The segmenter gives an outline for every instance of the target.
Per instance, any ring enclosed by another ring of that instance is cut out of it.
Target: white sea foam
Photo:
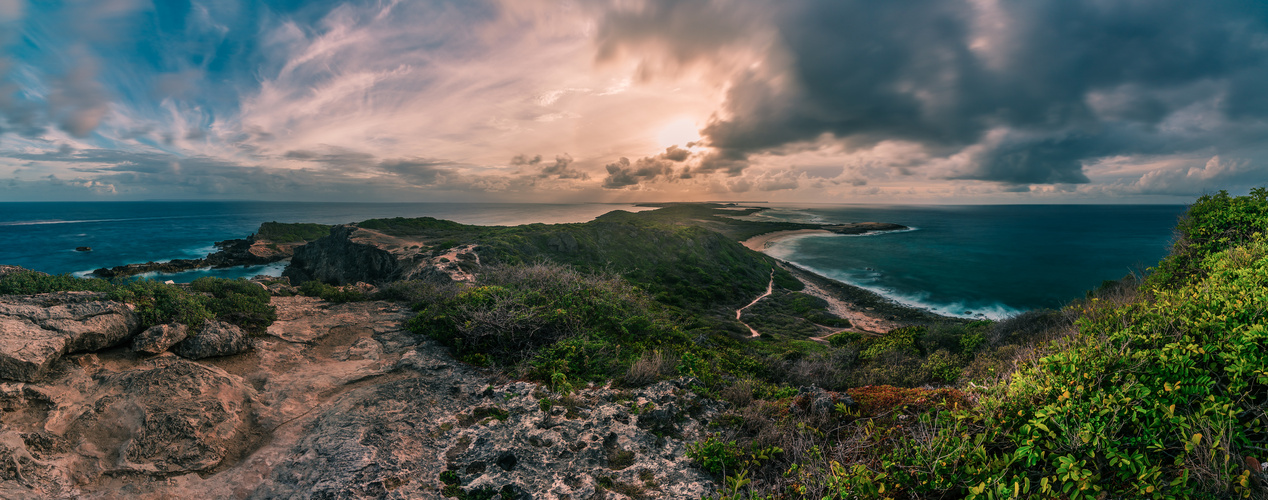
[[[970,319],[987,319],[998,320],[1017,315],[1026,311],[998,302],[974,304],[961,301],[952,303],[937,302],[930,299],[930,294],[926,292],[900,292],[873,282],[869,283],[845,271],[820,269],[797,261],[795,246],[787,243],[805,238],[855,237],[914,231],[919,228],[911,228],[907,230],[865,233],[857,235],[848,235],[816,233],[797,235],[782,239],[765,249],[765,253],[825,277],[879,294],[883,297],[905,306],[929,311],[940,315]],[[882,274],[876,272],[869,272],[867,278],[878,281]]]
[[[17,226],[40,225],[65,224],[112,222],[142,221],[151,220],[183,219],[204,217],[206,216],[167,216],[165,217],[122,218],[108,219],[61,220],[44,220],[24,221],[0,222],[0,226]]]
[[[824,277],[876,293],[885,298],[905,306],[929,311],[941,315],[969,319],[983,319],[1000,320],[1014,316],[1026,311],[999,302],[972,304],[965,302],[943,303],[930,300],[928,292],[910,293],[899,292],[889,288],[865,283],[851,277],[848,273],[818,269],[786,258],[780,257],[802,268]]]

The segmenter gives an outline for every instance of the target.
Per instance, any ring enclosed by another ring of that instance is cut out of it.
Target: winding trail
[[[755,329],[746,323],[740,320],[743,311],[752,306],[764,298],[772,294],[773,288],[773,279],[774,269],[772,269],[769,283],[765,293],[764,293],[745,306],[736,310],[736,319],[742,324],[749,329],[751,333],[751,337],[758,337],[761,335]]]

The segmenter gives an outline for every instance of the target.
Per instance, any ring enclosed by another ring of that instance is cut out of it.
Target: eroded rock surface
[[[470,279],[470,272],[479,261],[471,245],[441,250],[425,239],[393,236],[382,232],[353,225],[341,225],[332,229],[330,235],[295,249],[293,258],[283,273],[295,286],[311,280],[341,285],[364,282],[378,285],[394,281],[417,279],[441,282]]]
[[[443,492],[500,493],[502,498],[622,498],[634,491],[647,498],[698,498],[716,487],[684,457],[684,442],[697,438],[719,408],[684,389],[691,381],[665,382],[640,390],[587,389],[566,398],[531,383],[506,381],[453,360],[442,347],[401,328],[412,313],[398,304],[383,302],[330,304],[312,297],[274,297],[279,318],[247,353],[191,361],[169,353],[142,357],[126,346],[54,359],[39,383],[0,382],[0,465],[0,498],[440,498]]]
[[[5,296],[0,299],[0,378],[25,381],[35,381],[42,377],[50,365],[66,353],[99,350],[119,344],[129,339],[136,332],[139,322],[131,307],[124,303],[101,300],[102,294],[87,292],[62,292],[25,296]]]
[[[251,340],[245,332],[238,326],[216,320],[208,320],[204,321],[197,333],[175,344],[172,348],[176,354],[191,359],[198,359],[239,354],[247,351],[252,348]]]
[[[136,352],[147,355],[155,355],[164,352],[177,343],[187,338],[188,329],[185,325],[177,323],[152,326],[133,338],[132,349]]]

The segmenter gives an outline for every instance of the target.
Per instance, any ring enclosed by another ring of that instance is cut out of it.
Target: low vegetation
[[[332,226],[323,224],[307,223],[280,223],[275,221],[262,223],[254,238],[269,241],[276,244],[299,243],[316,240],[329,234]]]
[[[145,279],[113,282],[101,279],[83,279],[68,275],[50,275],[34,271],[24,270],[0,276],[0,294],[31,294],[76,291],[101,292],[103,298],[135,304],[142,328],[173,322],[185,324],[196,329],[206,320],[214,318],[240,326],[250,332],[261,333],[276,319],[275,309],[270,304],[269,292],[259,285],[242,279],[232,280],[210,277],[199,278],[187,285],[173,285]]]

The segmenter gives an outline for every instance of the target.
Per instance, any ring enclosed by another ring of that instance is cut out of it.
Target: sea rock
[[[154,355],[167,351],[173,345],[187,338],[187,326],[179,323],[173,323],[164,325],[155,325],[134,337],[132,345],[132,350],[141,354]]]
[[[33,381],[41,377],[50,364],[68,352],[94,351],[120,344],[132,336],[138,327],[138,319],[130,306],[124,303],[102,300],[103,294],[87,292],[61,292],[48,294],[0,297],[0,377],[14,380]]]
[[[191,359],[198,359],[239,354],[250,350],[252,346],[249,336],[240,328],[228,323],[209,319],[204,322],[196,333],[175,344],[172,348],[175,353],[183,357]]]

